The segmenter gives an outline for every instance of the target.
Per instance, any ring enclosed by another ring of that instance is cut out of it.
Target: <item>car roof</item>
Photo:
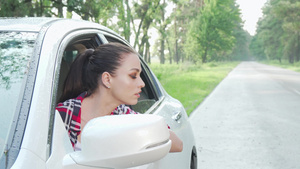
[[[39,31],[43,26],[52,21],[54,21],[58,19],[56,18],[0,18],[0,30],[10,30],[29,31]]]
[[[57,27],[57,29],[63,29],[63,31],[68,31],[65,29],[77,29],[88,28],[101,29],[102,31],[109,32],[113,34],[117,35],[115,32],[99,24],[88,21],[76,19],[66,19],[62,18],[46,17],[35,17],[13,18],[1,18],[0,16],[0,31],[20,31],[37,32],[41,31],[44,27]]]

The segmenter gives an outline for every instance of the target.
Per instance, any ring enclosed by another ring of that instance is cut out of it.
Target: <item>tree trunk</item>
[[[150,51],[150,44],[148,40],[146,43],[146,50],[145,54],[147,57],[148,58],[144,60],[148,63],[151,63],[151,59],[149,58],[151,58]]]
[[[162,37],[161,41],[161,45],[160,54],[160,63],[163,64],[165,63],[165,59],[164,52],[165,49],[163,48],[165,47],[164,44],[164,40]]]
[[[289,56],[289,63],[293,64],[294,62],[294,57],[291,53]]]
[[[164,53],[165,47],[165,38],[164,31],[165,33],[165,28],[164,23],[165,25],[165,19],[164,14],[165,16],[164,9],[163,7],[161,10],[161,20],[160,24],[161,22],[160,26],[161,25],[160,29],[162,30],[160,30],[161,36],[161,41],[160,56],[160,63],[163,64],[165,63],[165,57]],[[165,0],[163,0],[163,5],[165,5]]]
[[[298,32],[297,42],[296,47],[296,62],[299,62],[300,60],[300,36]]]
[[[58,12],[57,16],[60,18],[61,18],[65,17],[63,15],[63,5],[62,0],[58,0],[54,3],[58,3],[56,5]]]
[[[130,41],[130,26],[131,16],[131,12],[129,4],[129,1],[127,0],[125,0],[127,13],[126,22],[125,28],[127,29],[124,29],[124,32],[125,38],[129,43]]]
[[[169,42],[166,38],[167,47],[168,45],[169,57],[169,63],[172,64],[172,60],[173,56],[172,58],[172,53]]]
[[[175,33],[174,31],[175,35],[175,52],[174,50],[175,57],[175,61],[178,65],[179,60],[178,53],[178,48],[177,33],[177,22],[176,17],[175,15],[174,29]]]
[[[208,48],[206,46],[204,54],[202,56],[202,63],[206,63],[207,61],[207,56]]]
[[[141,18],[140,25],[139,23],[138,29],[136,33],[135,41],[134,42],[134,46],[133,46],[135,49],[138,44],[139,38],[137,37],[139,37],[142,26],[147,12],[148,10],[147,8],[147,10],[143,15]]]
[[[26,0],[23,2],[25,2],[27,10],[29,11],[27,12],[29,17],[34,17],[34,10],[32,5],[32,1],[30,0]]]

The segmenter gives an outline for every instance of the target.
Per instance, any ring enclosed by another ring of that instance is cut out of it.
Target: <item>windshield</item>
[[[0,144],[1,158],[6,152],[7,147],[10,145],[9,140],[9,133],[11,130],[12,124],[19,112],[19,105],[21,100],[23,96],[25,83],[27,75],[29,68],[29,61],[32,55],[35,42],[37,35],[36,33],[28,32],[16,32],[0,31],[0,91],[1,95],[0,100],[0,105],[1,109],[0,114],[1,115],[0,122]]]

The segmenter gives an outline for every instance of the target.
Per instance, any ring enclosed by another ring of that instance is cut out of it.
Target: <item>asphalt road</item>
[[[300,169],[300,74],[292,71],[265,65],[254,62],[242,62],[227,76],[192,114],[190,118],[197,144],[198,156],[198,169]]]

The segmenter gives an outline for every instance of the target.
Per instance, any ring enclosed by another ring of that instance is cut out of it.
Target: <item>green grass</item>
[[[289,61],[285,60],[284,59],[281,63],[278,61],[272,60],[270,61],[260,61],[260,63],[267,64],[267,65],[271,65],[283,68],[292,70],[298,72],[300,72],[300,62],[298,62],[291,64],[287,62]]]
[[[166,64],[162,65],[158,63],[154,63],[148,64],[161,83],[167,92],[173,97],[179,100],[183,104],[188,115],[207,97],[222,80],[226,77],[229,72],[239,64],[238,62],[229,62],[223,63],[213,62],[215,63],[210,63],[198,65],[188,64],[190,63],[174,64]]]

